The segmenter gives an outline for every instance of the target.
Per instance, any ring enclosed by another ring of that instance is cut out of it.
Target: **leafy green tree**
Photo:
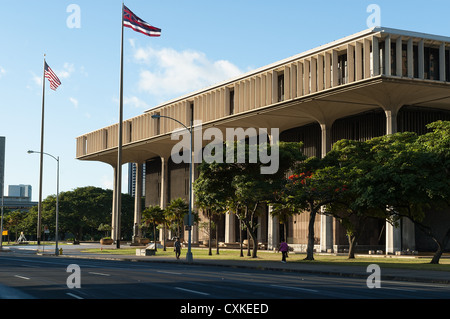
[[[340,140],[334,144],[332,149],[326,156],[326,160],[333,166],[337,169],[339,178],[341,184],[346,186],[346,191],[341,194],[337,199],[326,206],[326,214],[330,215],[337,219],[345,229],[349,244],[349,250],[348,255],[349,259],[355,258],[355,246],[370,220],[381,218],[387,218],[386,212],[372,209],[357,200],[361,191],[365,190],[366,184],[360,188],[360,181],[366,177],[368,173],[372,172],[376,164],[369,143],[360,141],[348,140]]]
[[[66,233],[70,233],[75,236],[75,240],[79,241],[85,238],[101,237],[102,233],[98,229],[100,224],[111,224],[112,198],[112,190],[107,190],[91,186],[77,188],[71,191],[61,192],[59,195],[59,234],[63,237]],[[134,214],[134,200],[129,194],[122,194],[121,234],[126,238],[131,238]],[[55,229],[56,199],[56,195],[51,195],[42,201],[42,225],[46,225],[51,232]],[[37,213],[37,207],[32,207],[29,212],[20,225],[20,227],[26,230],[26,234],[36,234]]]
[[[315,157],[311,157],[301,163],[296,169],[296,173],[292,174],[288,179],[285,188],[282,193],[283,206],[289,208],[293,213],[304,212],[309,212],[307,252],[305,260],[314,260],[313,252],[315,243],[314,226],[316,215],[320,211],[322,206],[328,205],[337,200],[347,191],[346,185],[342,184],[338,168],[331,166],[327,166],[328,161],[325,159],[319,159]]]

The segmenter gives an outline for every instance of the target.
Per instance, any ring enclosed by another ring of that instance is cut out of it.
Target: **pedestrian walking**
[[[279,250],[282,254],[282,263],[286,263],[286,258],[288,257],[288,253],[289,247],[287,243],[283,240],[282,240],[280,244]]]
[[[176,237],[176,240],[174,244],[174,249],[177,260],[178,259],[180,258],[181,250],[181,244],[178,237],[177,239]]]

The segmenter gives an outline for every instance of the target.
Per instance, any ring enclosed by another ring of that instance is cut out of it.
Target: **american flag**
[[[161,29],[155,27],[144,21],[138,17],[130,10],[125,6],[124,7],[123,12],[123,16],[124,20],[123,25],[143,34],[154,37],[157,37],[161,35]]]
[[[56,90],[61,83],[58,77],[48,65],[45,61],[44,72],[44,74],[47,79],[48,79],[50,83],[50,87],[52,90]]]

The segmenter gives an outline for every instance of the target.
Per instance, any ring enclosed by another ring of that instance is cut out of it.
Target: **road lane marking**
[[[198,294],[205,295],[209,295],[211,294],[207,293],[191,290],[178,287],[175,287],[175,289],[184,291]]]
[[[272,285],[270,286],[275,287],[287,289],[291,289],[305,291],[318,293],[318,291],[316,290],[309,289],[296,287],[284,286],[276,285]]]
[[[23,279],[30,280],[30,278],[18,275],[14,275],[14,277],[20,278]]]
[[[79,296],[71,293],[65,293],[68,295],[77,299],[85,299]]]
[[[104,276],[110,276],[110,274],[101,273],[95,272],[89,272],[89,274],[97,275]]]
[[[178,275],[182,275],[182,273],[175,272],[165,271],[157,271],[158,273],[171,274]]]

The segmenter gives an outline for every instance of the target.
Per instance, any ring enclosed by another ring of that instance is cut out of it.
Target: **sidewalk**
[[[261,270],[279,271],[316,274],[325,275],[336,275],[346,277],[352,277],[367,278],[373,271],[367,272],[366,267],[362,266],[322,265],[291,262],[283,263],[275,261],[251,260],[230,260],[196,259],[194,254],[194,259],[192,265],[214,266],[238,268],[247,268]],[[146,262],[172,263],[179,264],[189,264],[183,257],[178,260],[173,257],[141,256],[110,254],[97,254],[82,252],[80,251],[89,248],[100,248],[100,244],[83,244],[79,246],[63,245],[63,254],[57,258],[78,258]],[[387,280],[408,281],[441,284],[446,284],[450,285],[450,271],[416,270],[411,270],[391,268],[381,266],[381,280]],[[36,253],[37,249],[36,246],[26,247],[9,246],[10,252],[25,253]],[[54,246],[47,246],[41,254],[50,256],[54,255]]]

